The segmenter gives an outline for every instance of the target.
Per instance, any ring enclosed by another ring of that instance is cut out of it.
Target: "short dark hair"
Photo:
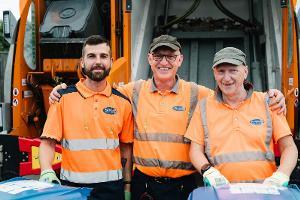
[[[84,52],[85,46],[90,45],[94,45],[103,44],[103,43],[107,45],[110,49],[110,53],[111,51],[111,47],[109,41],[107,39],[100,35],[92,35],[88,37],[85,41],[82,48],[82,56],[84,56]]]

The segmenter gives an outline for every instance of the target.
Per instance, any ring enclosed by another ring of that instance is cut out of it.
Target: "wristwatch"
[[[129,184],[131,184],[131,181],[124,180],[124,182],[123,180],[124,185]]]
[[[201,168],[201,171],[200,171],[202,175],[211,167],[211,164],[209,163],[204,164]]]

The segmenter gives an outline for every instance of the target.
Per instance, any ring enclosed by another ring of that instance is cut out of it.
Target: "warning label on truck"
[[[17,106],[18,104],[18,99],[14,98],[12,104],[13,102],[13,106]]]

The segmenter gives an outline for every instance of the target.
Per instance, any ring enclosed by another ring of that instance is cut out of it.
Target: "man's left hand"
[[[289,176],[288,176],[285,174],[281,172],[277,172],[279,171],[272,173],[272,176],[269,177],[264,180],[263,184],[271,185],[279,187],[280,186],[282,186],[287,187],[288,185],[289,180]]]
[[[271,107],[271,110],[278,110],[278,114],[284,113],[285,116],[286,114],[286,109],[285,98],[282,92],[276,89],[270,89],[268,92],[269,97],[271,101],[270,102],[269,106]]]

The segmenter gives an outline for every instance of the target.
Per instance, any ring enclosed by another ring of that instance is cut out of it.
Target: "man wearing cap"
[[[187,199],[188,195],[196,186],[194,174],[195,170],[190,161],[188,153],[190,144],[183,136],[198,100],[210,94],[211,90],[202,86],[199,86],[194,83],[184,81],[178,77],[177,72],[183,61],[183,56],[181,53],[181,47],[176,38],[168,35],[163,35],[154,39],[149,49],[148,60],[153,73],[153,77],[147,81],[143,80],[132,82],[118,89],[123,93],[128,96],[132,103],[135,122],[134,145],[134,154],[133,158],[136,168],[132,180],[132,195],[133,199],[140,199],[140,197],[149,195],[156,199]]]
[[[133,156],[134,163],[136,167],[132,180],[131,188],[132,190],[132,199],[139,199],[143,197],[151,196],[155,199],[187,199],[188,195],[196,186],[194,175],[196,171],[192,165],[189,156],[190,142],[183,137],[198,100],[212,94],[211,90],[203,86],[196,85],[195,83],[185,81],[179,78],[177,72],[183,61],[183,57],[180,44],[175,37],[168,35],[162,35],[154,39],[149,48],[148,59],[149,64],[153,73],[153,77],[148,80],[140,80],[130,83],[118,88],[118,90],[127,96],[132,103],[135,125]],[[281,99],[280,104],[274,105],[278,108],[285,103],[282,93],[275,91],[277,100]],[[54,90],[51,94],[52,101],[57,100],[59,96]]]
[[[270,110],[268,105],[269,101],[269,96],[264,93],[253,91],[252,85],[246,81],[248,70],[245,60],[245,54],[238,49],[232,47],[228,47],[216,52],[213,63],[213,73],[218,86],[214,94],[201,100],[196,108],[187,131],[185,137],[191,140],[190,156],[193,164],[198,171],[202,173],[204,181],[207,185],[217,186],[229,183],[244,182],[255,182],[279,186],[287,186],[289,181],[289,177],[297,162],[297,149],[294,143],[291,132],[285,117],[283,114],[279,115]],[[274,143],[278,143],[281,154],[280,166],[276,168],[274,157]]]

